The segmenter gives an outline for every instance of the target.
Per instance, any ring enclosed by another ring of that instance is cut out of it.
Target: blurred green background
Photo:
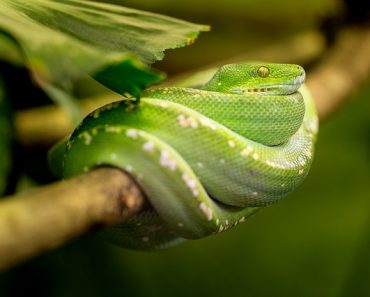
[[[245,223],[223,234],[196,241],[188,241],[176,247],[158,252],[139,252],[122,249],[97,240],[92,234],[71,243],[62,248],[52,251],[0,275],[0,296],[25,296],[32,293],[36,296],[370,296],[370,99],[370,81],[342,109],[321,125],[314,164],[306,181],[292,194],[278,203],[261,211]],[[294,34],[310,29],[317,29],[325,16],[338,13],[342,7],[339,2],[332,0],[311,1],[233,0],[219,2],[204,0],[182,2],[166,0],[118,1],[124,5],[162,13],[188,20],[212,25],[212,32],[202,34],[193,46],[169,52],[164,61],[154,65],[170,74],[173,74],[199,67],[241,54],[245,54]]]

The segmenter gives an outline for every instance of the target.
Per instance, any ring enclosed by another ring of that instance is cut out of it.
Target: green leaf
[[[136,96],[144,88],[163,79],[164,75],[149,68],[148,64],[163,58],[165,49],[175,48],[192,43],[200,31],[209,30],[206,26],[194,24],[162,15],[131,9],[115,5],[77,0],[63,0],[59,1],[43,0],[0,0],[0,31],[14,39],[21,49],[25,59],[24,63],[31,71],[35,80],[41,84],[50,84],[66,90],[70,89],[75,81],[89,74],[93,76],[108,87],[122,94],[127,92]],[[0,48],[4,42],[4,38],[0,38]],[[0,58],[8,56],[0,53]],[[6,45],[9,47],[9,39]]]
[[[10,166],[11,148],[10,150],[11,138],[11,128],[10,111],[7,100],[6,92],[1,76],[0,77],[0,197],[3,193],[6,186],[7,177]]]

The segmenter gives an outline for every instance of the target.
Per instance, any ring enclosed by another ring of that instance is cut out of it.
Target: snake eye
[[[270,72],[269,68],[265,67],[266,66],[262,66],[257,70],[257,74],[261,77],[264,78],[268,77]]]

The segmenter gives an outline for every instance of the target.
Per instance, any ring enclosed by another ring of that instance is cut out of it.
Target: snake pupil
[[[265,78],[269,76],[269,68],[265,67],[266,66],[261,66],[258,70],[257,72],[260,77]]]

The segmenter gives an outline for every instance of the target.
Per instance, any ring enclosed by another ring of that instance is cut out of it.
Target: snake
[[[49,161],[52,171],[62,178],[68,178],[91,170],[99,166],[113,166],[121,169],[134,178],[149,200],[150,208],[117,225],[101,232],[104,237],[123,247],[141,250],[153,250],[165,248],[187,239],[196,239],[223,232],[245,221],[257,211],[274,203],[294,190],[306,177],[312,163],[318,128],[318,118],[313,100],[304,84],[305,74],[303,67],[293,64],[251,62],[220,66],[208,82],[198,87],[158,87],[145,90],[139,100],[131,98],[113,102],[97,109],[85,117],[69,138],[59,143],[50,151]]]

